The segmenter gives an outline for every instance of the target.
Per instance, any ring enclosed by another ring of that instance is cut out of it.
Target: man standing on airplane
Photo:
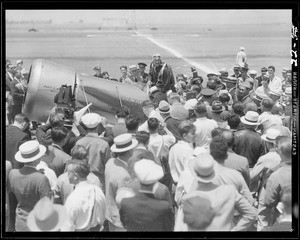
[[[151,83],[151,87],[156,86],[164,93],[169,92],[167,91],[171,90],[176,93],[175,85],[175,81],[171,66],[164,62],[162,62],[160,54],[154,54],[153,57],[153,61],[150,66],[149,77],[149,79]]]

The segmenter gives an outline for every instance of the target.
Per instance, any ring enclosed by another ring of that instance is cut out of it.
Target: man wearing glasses
[[[150,66],[149,77],[150,82],[151,80],[151,87],[155,86],[164,93],[169,92],[167,91],[171,90],[176,93],[175,85],[175,81],[171,66],[164,62],[162,62],[160,54],[154,54],[153,56],[153,60]]]

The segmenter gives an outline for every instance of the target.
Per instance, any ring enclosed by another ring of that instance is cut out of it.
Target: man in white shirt
[[[245,48],[244,47],[240,47],[240,50],[237,54],[236,60],[236,64],[240,64],[238,65],[243,66],[246,62],[247,64],[247,60],[246,53],[244,52]]]
[[[274,66],[270,66],[269,65],[268,70],[270,81],[269,85],[270,91],[279,92],[283,91],[282,90],[282,82],[280,78],[276,76],[275,76],[274,72],[275,74],[275,68]]]
[[[211,132],[213,129],[218,127],[217,121],[210,119],[207,118],[207,109],[205,104],[201,102],[199,102],[196,106],[194,111],[197,117],[196,122],[195,120],[194,124],[196,128],[195,139],[195,146],[197,147],[201,147],[208,148],[209,144],[211,140]]]
[[[148,146],[148,150],[152,152],[155,158],[155,162],[160,165],[161,165],[160,159],[164,156],[168,156],[170,147],[176,142],[176,138],[172,135],[161,135],[158,133],[159,121],[155,118],[149,118],[147,122],[149,131],[150,133],[150,137]]]
[[[196,129],[192,122],[185,120],[180,123],[179,128],[179,132],[182,138],[183,139],[177,142],[171,149],[169,153],[169,163],[171,174],[175,183],[177,183],[179,179],[181,174],[184,170],[189,159],[192,157],[194,149],[193,145],[195,137],[195,133]]]
[[[78,160],[72,160],[68,165],[67,170],[70,183],[74,183],[75,187],[74,191],[70,194],[65,203],[65,207],[68,213],[69,219],[61,228],[61,231],[99,231],[103,226],[106,215],[106,210],[107,206],[105,197],[103,191],[97,186],[88,182],[87,177],[90,172],[88,165],[86,161]]]
[[[151,100],[146,100],[141,103],[142,109],[144,113],[148,119],[150,118],[154,118],[158,119],[161,124],[163,124],[164,120],[163,119],[158,111],[155,111],[154,106]],[[149,132],[148,128],[148,124],[146,120],[138,129],[138,131],[144,131]]]

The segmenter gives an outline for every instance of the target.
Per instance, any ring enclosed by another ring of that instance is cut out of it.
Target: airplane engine
[[[28,87],[24,103],[23,112],[29,117],[31,121],[44,122],[46,121],[52,108],[55,107],[54,98],[62,85],[67,85],[72,86],[72,91],[75,91],[76,107],[80,108],[86,106],[91,103],[90,111],[95,112],[104,117],[106,117],[109,123],[116,123],[115,112],[122,106],[126,106],[130,109],[130,113],[137,115],[142,121],[146,119],[142,111],[141,102],[149,98],[147,94],[136,87],[131,85],[85,75],[78,73],[72,68],[61,65],[47,60],[38,59],[33,61],[29,74]]]

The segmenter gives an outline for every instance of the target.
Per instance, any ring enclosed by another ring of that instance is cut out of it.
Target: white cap
[[[145,185],[149,185],[154,183],[161,179],[164,175],[164,174],[163,170],[161,166],[157,164],[152,160],[145,159],[141,159],[141,160],[135,163],[134,166],[134,171],[140,183]]]
[[[98,125],[101,121],[101,116],[99,114],[95,113],[89,113],[82,116],[81,120],[84,125],[88,128],[94,128],[98,126]]]

